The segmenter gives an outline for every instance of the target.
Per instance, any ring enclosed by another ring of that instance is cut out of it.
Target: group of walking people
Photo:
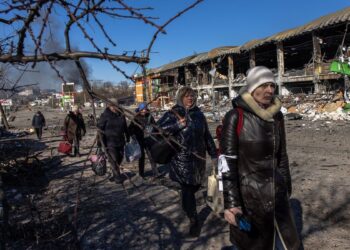
[[[226,167],[222,168],[222,172],[224,207],[224,217],[230,225],[230,238],[233,244],[233,249],[299,249],[300,241],[289,200],[292,193],[292,187],[286,145],[286,139],[283,115],[280,110],[282,102],[275,96],[276,84],[274,74],[267,68],[263,66],[256,66],[247,72],[247,85],[242,88],[238,96],[232,100],[232,108],[225,116],[219,130],[220,137],[219,146],[221,150],[217,150],[209,129],[205,116],[196,104],[196,93],[192,88],[184,86],[177,91],[176,98],[176,104],[157,121],[152,116],[148,109],[146,104],[142,103],[136,110],[136,115],[128,127],[123,113],[115,104],[109,104],[101,116],[97,125],[101,139],[109,156],[109,160],[114,170],[114,178],[117,183],[122,183],[125,179],[121,173],[120,167],[123,157],[125,144],[130,141],[130,136],[135,136],[140,146],[142,154],[139,160],[139,173],[140,177],[145,177],[145,155],[149,158],[154,176],[159,174],[155,163],[150,155],[150,150],[145,139],[153,133],[155,128],[168,135],[180,145],[169,163],[169,177],[180,185],[182,207],[189,220],[189,234],[195,237],[200,235],[200,226],[195,195],[205,180],[207,152],[216,168],[218,161],[218,153],[225,159]],[[74,110],[66,117],[65,124],[75,132],[75,137],[71,138],[76,148],[75,154],[79,154],[79,141],[86,131],[78,109]],[[238,219],[242,216],[247,219],[251,226],[249,231],[241,230]],[[70,129],[67,129],[67,135],[70,136]],[[76,134],[78,127],[81,132]],[[68,125],[74,122],[74,126]]]
[[[80,156],[80,142],[82,138],[86,133],[86,129],[85,124],[81,110],[78,105],[74,105],[71,111],[69,111],[64,120],[63,129],[64,137],[68,142],[72,144],[73,152],[71,156],[75,157],[76,156]],[[37,111],[33,117],[32,121],[32,125],[34,129],[37,136],[38,140],[41,140],[43,131],[43,129],[46,125],[45,118],[41,111]]]
[[[136,114],[134,118],[128,126],[124,114],[115,104],[118,100],[112,98],[110,103],[102,114],[97,124],[99,139],[105,149],[108,158],[113,170],[113,179],[118,183],[122,183],[127,177],[121,173],[121,169],[120,166],[122,162],[124,154],[124,148],[126,143],[130,142],[131,136],[134,136],[140,146],[141,156],[138,161],[139,175],[140,177],[145,178],[145,154],[147,154],[151,164],[154,177],[158,176],[158,170],[156,165],[150,156],[148,149],[145,144],[145,140],[148,136],[147,131],[151,128],[155,121],[148,109],[146,104],[141,103],[136,110]]]
[[[284,119],[281,110],[281,101],[275,96],[276,84],[273,72],[264,66],[257,66],[247,71],[247,84],[232,101],[232,109],[225,115],[220,133],[220,154],[225,158],[226,166],[222,171],[224,206],[224,217],[230,225],[230,239],[234,245],[232,249],[300,249],[300,241],[289,200],[292,192],[292,185],[287,152]],[[170,178],[181,185],[182,207],[189,220],[189,235],[198,237],[200,233],[200,225],[197,212],[195,194],[199,189],[205,179],[206,161],[206,151],[211,158],[213,164],[217,165],[218,152],[208,128],[208,124],[204,115],[196,105],[196,93],[191,87],[183,87],[178,90],[176,98],[176,105],[159,119],[156,124],[164,131],[172,135],[181,146],[170,162]],[[244,217],[250,224],[249,230],[242,230],[237,219]]]

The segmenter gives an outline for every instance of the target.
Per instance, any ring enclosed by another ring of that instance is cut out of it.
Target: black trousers
[[[196,201],[195,197],[195,193],[199,190],[200,186],[199,185],[193,186],[195,185],[191,185],[181,184],[182,203],[182,207],[186,214],[188,218],[193,218],[197,217]]]
[[[123,159],[124,151],[124,147],[118,147],[108,146],[107,149],[108,155],[108,159],[111,165],[117,173],[119,176],[120,174],[120,166]]]
[[[38,139],[41,139],[42,135],[42,127],[38,127],[40,128],[34,128]]]
[[[150,162],[154,177],[155,176],[157,176],[159,174],[156,163],[154,162],[148,149],[145,144],[145,143],[138,141],[138,142],[140,146],[141,152],[141,156],[138,162],[139,170],[139,175],[143,177],[144,177],[145,159],[146,153]]]
[[[78,153],[78,155],[80,154],[79,150],[80,146],[80,142],[77,136],[75,136],[73,140],[73,150],[74,150],[73,154],[75,157]]]

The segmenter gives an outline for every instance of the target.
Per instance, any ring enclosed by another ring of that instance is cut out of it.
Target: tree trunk
[[[97,125],[96,115],[95,104],[94,99],[92,96],[91,99],[92,109],[94,121],[94,125]]]
[[[6,115],[3,108],[2,104],[0,102],[0,106],[1,118],[2,120],[6,130],[9,130],[9,126]]]

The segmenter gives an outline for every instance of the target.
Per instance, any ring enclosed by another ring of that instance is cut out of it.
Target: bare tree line
[[[183,14],[205,0],[197,0],[161,24],[157,23],[158,17],[145,15],[146,12],[153,10],[153,6],[137,7],[123,0],[108,1],[102,0],[77,0],[73,1],[57,0],[5,0],[0,5],[0,21],[9,34],[0,40],[0,63],[21,66],[30,64],[33,70],[39,62],[46,62],[62,82],[68,82],[57,66],[60,61],[69,61],[74,63],[81,77],[84,89],[92,100],[99,99],[110,102],[104,95],[94,93],[88,80],[88,73],[82,59],[86,58],[102,60],[106,62],[127,79],[134,81],[116,62],[131,63],[142,66],[145,75],[145,66],[149,61],[153,45],[160,33],[166,34],[165,27]],[[130,19],[138,20],[146,25],[156,28],[153,35],[141,56],[136,56],[136,50],[131,55],[127,53],[119,54],[113,54],[108,51],[117,46],[117,42],[112,39],[106,20],[108,19],[124,21]],[[60,12],[60,23],[64,25],[64,29],[61,35],[64,41],[64,47],[46,53],[45,46],[47,35],[52,36],[50,19]],[[72,44],[72,28],[76,28],[80,33],[81,37],[90,44],[93,50],[87,51],[81,51]],[[89,33],[88,28],[93,24],[102,34],[106,41],[103,45],[99,45],[95,36]],[[0,86],[0,90],[7,90],[4,86]],[[127,115],[129,119],[134,118]],[[124,108],[120,111],[124,113]]]
[[[28,0],[6,0],[0,5],[1,23],[10,30],[14,29],[14,32],[1,40],[0,49],[0,63],[7,63],[13,65],[23,65],[31,63],[31,66],[34,70],[37,63],[43,62],[47,62],[65,84],[67,81],[61,73],[56,64],[65,60],[73,61],[80,74],[84,90],[89,96],[93,102],[97,99],[116,105],[121,113],[129,120],[134,120],[135,112],[128,110],[106,98],[103,94],[94,92],[88,79],[86,68],[82,62],[82,58],[100,59],[106,61],[118,72],[124,75],[126,79],[134,80],[131,76],[127,75],[115,62],[133,63],[141,66],[145,77],[146,71],[146,65],[150,59],[149,57],[156,39],[160,33],[166,34],[165,29],[169,24],[191,9],[195,7],[205,0],[194,0],[194,2],[161,24],[156,23],[157,18],[152,16],[145,16],[144,11],[154,9],[151,7],[135,7],[123,0],[108,1],[102,0],[77,0],[73,1],[57,0],[38,0],[34,1]],[[105,17],[113,18],[117,17],[122,20],[131,19],[135,19],[142,22],[146,25],[154,27],[155,31],[142,57],[136,56],[136,52],[131,55],[126,54],[118,55],[109,53],[109,48],[117,46],[117,42],[113,41],[106,28]],[[66,19],[62,19],[60,23],[65,23],[63,34],[65,46],[62,53],[61,48],[57,51],[45,53],[45,49],[44,32],[50,32],[50,17],[60,10],[66,15]],[[76,50],[71,42],[71,30],[74,25],[80,31],[82,36],[94,49],[94,51],[80,51]],[[90,35],[87,29],[92,22],[94,22],[108,42],[103,48],[96,43],[94,35]],[[161,133],[164,138],[182,147],[173,137],[166,137]],[[96,119],[94,105],[92,105],[94,118]],[[147,91],[148,101],[151,101],[149,92]],[[156,130],[161,132],[162,130],[155,126]],[[196,153],[192,152],[196,157],[201,158]],[[149,89],[147,85],[144,89]]]
[[[150,54],[157,38],[160,33],[166,34],[165,28],[172,22],[205,0],[195,0],[185,8],[174,15],[161,24],[156,23],[157,17],[144,15],[146,11],[153,10],[153,7],[137,7],[122,0],[109,1],[101,0],[77,0],[73,1],[57,0],[5,0],[0,6],[0,22],[9,30],[14,31],[0,41],[0,63],[5,63],[13,65],[23,65],[30,64],[33,70],[38,63],[44,62],[50,65],[60,79],[65,83],[67,82],[57,66],[58,63],[65,60],[74,63],[81,77],[84,90],[89,96],[93,102],[97,99],[116,105],[121,113],[130,120],[134,120],[135,113],[111,101],[102,94],[94,92],[88,79],[88,73],[82,59],[86,58],[103,60],[109,64],[118,72],[124,75],[126,79],[133,80],[129,75],[116,64],[117,62],[130,63],[142,66],[144,77],[146,73],[146,66],[150,59]],[[127,19],[133,19],[138,20],[149,26],[154,27],[155,31],[141,57],[136,55],[136,50],[130,56],[126,53],[121,55],[109,53],[110,48],[117,46],[117,42],[112,39],[107,29],[106,18],[117,18],[124,22]],[[45,52],[45,33],[50,33],[50,18],[60,11],[60,22],[64,24],[64,30],[62,36],[64,39],[64,48],[59,48],[55,51]],[[72,34],[71,32],[73,27],[77,28],[83,39],[89,43],[94,50],[88,51],[81,51],[72,44]],[[87,28],[94,23],[107,41],[103,46],[98,45],[95,39],[94,35],[90,35]],[[149,92],[147,92],[147,100],[151,102]],[[94,106],[92,104],[94,117],[96,117]],[[180,144],[172,138],[168,138],[175,143]],[[144,89],[149,89],[147,85]],[[157,130],[161,131],[157,126]]]
[[[98,0],[100,1],[90,0],[64,1],[44,0],[31,1],[27,0],[18,1],[4,1],[0,7],[0,14],[2,14],[0,21],[4,26],[14,31],[0,41],[0,62],[21,65],[31,63],[31,67],[35,68],[36,64],[40,62],[44,62],[48,63],[62,81],[66,82],[65,78],[60,72],[55,64],[59,61],[68,60],[74,61],[75,65],[78,69],[82,77],[84,88],[90,93],[91,87],[87,79],[85,70],[81,63],[81,59],[85,58],[98,59],[106,61],[117,71],[124,75],[126,79],[133,79],[115,63],[117,62],[132,63],[138,64],[144,67],[150,60],[149,56],[153,45],[159,33],[166,33],[165,28],[168,24],[187,11],[204,0],[198,0],[166,21],[165,23],[161,24],[156,23],[157,18],[143,14],[153,9],[152,7],[135,7],[121,0],[112,1]],[[135,52],[131,55],[125,54],[120,55],[109,53],[111,47],[117,47],[117,42],[112,39],[106,28],[105,18],[117,18],[122,21],[126,19],[137,19],[144,23],[155,28],[155,32],[142,56],[137,56]],[[64,47],[63,51],[53,51],[46,53],[44,48],[45,44],[44,34],[51,32],[50,27],[50,17],[54,16],[58,12],[62,12],[66,17],[60,22],[65,23],[63,35],[61,34],[64,39]],[[82,37],[95,49],[91,51],[82,51],[75,49],[71,41],[71,31],[74,26],[80,31]],[[92,24],[98,28],[103,35],[107,42],[102,46],[97,44],[95,35],[89,34],[87,27]]]

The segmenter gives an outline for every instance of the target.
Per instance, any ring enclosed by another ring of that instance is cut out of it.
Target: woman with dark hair
[[[153,129],[152,124],[155,124],[155,121],[148,108],[146,103],[140,103],[138,107],[135,111],[137,113],[135,117],[131,122],[129,126],[129,131],[130,135],[134,135],[140,146],[141,152],[141,156],[139,160],[139,174],[143,179],[145,176],[144,172],[145,162],[145,154],[147,154],[149,160],[151,165],[154,177],[156,177],[159,175],[157,167],[151,156],[148,147],[146,146],[145,139],[149,138],[151,130]]]
[[[204,178],[206,167],[206,150],[215,162],[217,157],[215,144],[209,131],[207,122],[205,116],[196,105],[196,95],[193,89],[189,87],[183,87],[178,90],[176,97],[177,104],[173,107],[171,111],[166,112],[162,118],[157,122],[158,126],[168,133],[174,136],[181,146],[177,153],[172,159],[170,163],[170,178],[174,181],[178,182],[181,186],[182,202],[182,207],[190,221],[190,235],[194,237],[199,236],[200,230],[197,214],[195,194],[199,189]]]

